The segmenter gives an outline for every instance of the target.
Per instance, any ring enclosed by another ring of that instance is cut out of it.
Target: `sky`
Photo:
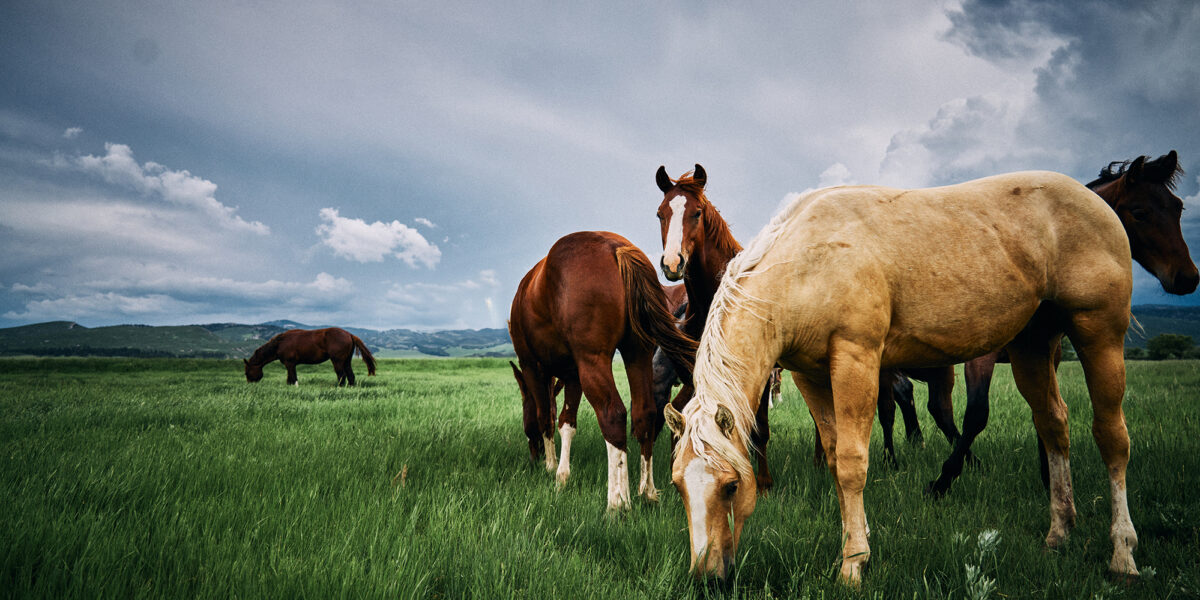
[[[1179,151],[1184,235],[1197,257],[1200,228],[1200,5],[1192,0],[1145,2],[1002,0],[867,2],[455,3],[286,1],[210,2],[14,0],[0,5],[0,327],[67,319],[90,327],[126,323],[159,325],[292,319],[303,323],[375,328],[443,329],[504,327],[516,285],[557,239],[576,230],[608,230],[624,235],[656,261],[661,251],[654,173],[661,164],[676,178],[699,162],[708,172],[708,196],[745,244],[791,196],[808,189],[846,183],[923,187],[1023,169],[1053,169],[1087,182],[1110,162]],[[1134,304],[1200,304],[1200,295],[1172,297],[1136,265]]]

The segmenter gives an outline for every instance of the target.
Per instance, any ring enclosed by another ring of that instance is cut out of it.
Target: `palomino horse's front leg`
[[[830,353],[831,379],[836,435],[836,476],[839,486],[844,543],[840,576],[843,582],[856,585],[861,581],[862,572],[870,557],[868,540],[869,530],[864,508],[863,493],[867,477],[869,441],[876,410],[879,376],[879,352],[846,340],[834,339]]]

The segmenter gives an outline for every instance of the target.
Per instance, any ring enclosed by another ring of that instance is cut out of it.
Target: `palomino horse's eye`
[[[734,481],[724,486],[723,492],[726,498],[732,498],[737,493],[738,487],[738,482]]]

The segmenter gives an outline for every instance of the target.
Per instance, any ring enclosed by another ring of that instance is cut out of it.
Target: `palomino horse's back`
[[[859,315],[855,321],[825,327],[860,328],[866,337],[886,331],[884,366],[925,366],[963,361],[1004,344],[1025,326],[1044,300],[1074,311],[1108,306],[1121,290],[1094,286],[1095,280],[1122,280],[1131,286],[1129,246],[1118,218],[1100,198],[1079,183],[1061,174],[1035,171],[1000,175],[951,186],[911,190],[871,186],[850,186],[818,190],[797,201],[772,240],[755,240],[752,244],[770,242],[757,271],[784,265],[799,272],[796,276],[776,278],[790,287],[783,295],[794,309],[805,313]],[[802,315],[796,322],[805,333],[798,336],[819,343],[821,325]]]

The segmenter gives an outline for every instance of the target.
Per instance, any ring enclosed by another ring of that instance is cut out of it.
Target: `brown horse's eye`
[[[1135,208],[1130,210],[1130,214],[1137,220],[1144,220],[1151,216],[1151,210],[1144,208]]]
[[[700,218],[702,213],[699,210],[689,217],[694,221],[698,221]]]
[[[726,498],[731,498],[736,495],[738,488],[738,483],[739,482],[735,481],[725,485],[723,491]]]

